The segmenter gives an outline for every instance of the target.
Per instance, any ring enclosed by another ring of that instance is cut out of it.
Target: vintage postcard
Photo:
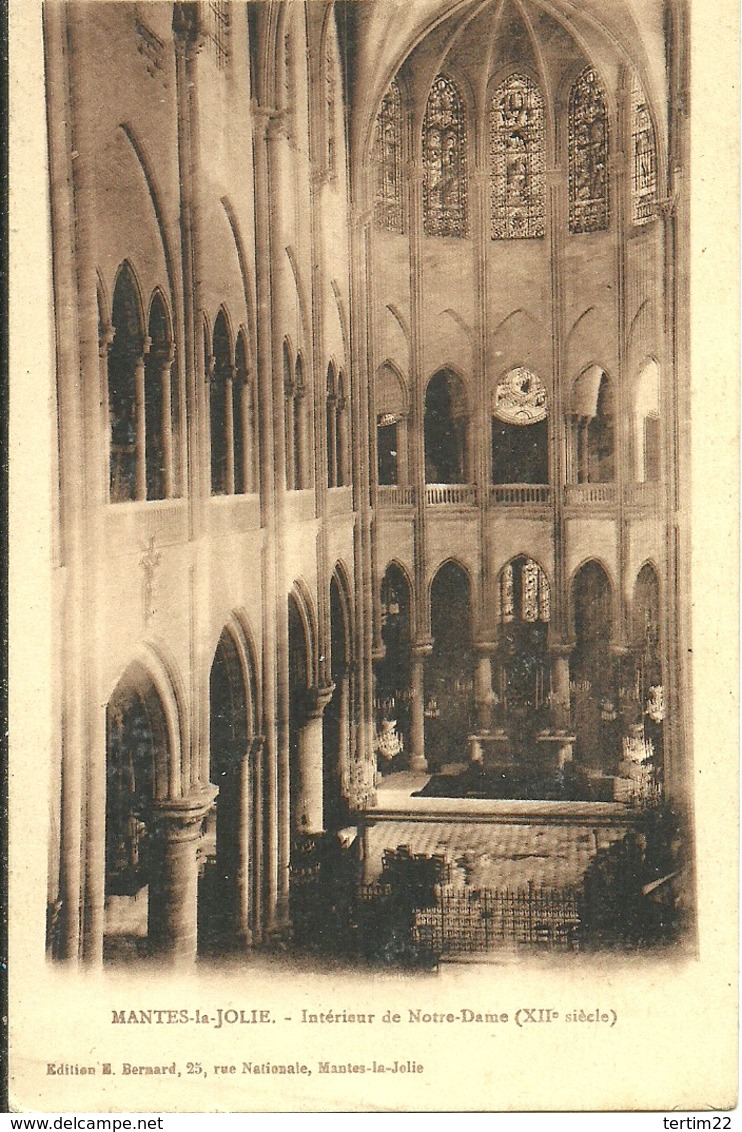
[[[739,10],[703,0],[15,0],[11,5],[11,500],[10,1097],[16,1112],[128,1112],[730,1110],[737,1102],[739,291]]]

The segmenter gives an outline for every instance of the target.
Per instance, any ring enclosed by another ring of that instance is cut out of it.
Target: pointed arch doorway
[[[222,951],[252,942],[259,925],[258,862],[259,759],[258,708],[256,669],[251,647],[238,626],[230,624],[221,633],[210,671],[210,778],[219,791],[207,829],[208,863],[203,877],[199,912],[199,946],[203,952]]]

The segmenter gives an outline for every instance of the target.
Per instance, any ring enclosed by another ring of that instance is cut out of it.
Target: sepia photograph
[[[217,1074],[197,1044],[230,1039],[231,1112],[267,1104],[252,1078],[274,1075],[274,1104],[303,1110],[449,1108],[440,1071],[480,1042],[507,1041],[520,1065],[576,1041],[569,1107],[648,1107],[653,1083],[623,1093],[617,1080],[578,1091],[579,1061],[594,1041],[609,1064],[628,1043],[641,1062],[641,987],[664,1019],[710,957],[699,938],[698,759],[724,759],[731,855],[736,851],[736,746],[697,743],[696,605],[691,460],[691,145],[695,106],[690,96],[693,0],[45,0],[20,19],[38,51],[34,144],[41,158],[38,297],[48,356],[38,367],[39,486],[49,603],[36,622],[45,657],[38,806],[11,830],[11,857],[34,837],[33,909],[23,923],[41,980],[70,1005],[32,1052],[26,1020],[16,1066],[24,1105],[63,1108],[70,1076],[90,1109],[181,1107],[201,1111],[188,1077]],[[450,1108],[549,1108],[561,1089],[465,1092],[463,1075]],[[692,1076],[674,1103],[736,1104],[736,1058],[723,1057],[708,1094]],[[322,1092],[322,1079],[343,1073],[394,1076],[394,1089],[371,1101]],[[703,594],[719,620],[737,619],[736,516],[729,571]],[[718,925],[734,950],[737,918],[735,889]],[[636,997],[628,1020],[615,988],[630,968]],[[727,382],[732,414],[739,394],[735,365],[705,387]],[[736,650],[726,673],[735,703]],[[719,301],[737,302],[736,274]],[[207,1080],[200,1105],[218,1110]],[[735,1004],[724,984],[725,1028]]]

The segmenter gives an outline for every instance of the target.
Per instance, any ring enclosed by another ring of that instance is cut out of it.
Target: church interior
[[[689,937],[693,918],[688,545],[688,10],[679,0],[209,0],[72,0],[43,7],[56,367],[50,384],[57,438],[53,485],[55,717],[48,885],[48,951],[55,959],[94,964],[156,955],[178,963],[292,942],[348,951],[383,909],[423,953],[486,950],[495,938],[524,942],[583,948]],[[445,899],[457,939],[436,937],[429,909]]]

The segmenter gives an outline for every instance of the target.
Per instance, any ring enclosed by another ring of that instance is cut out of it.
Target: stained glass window
[[[608,115],[604,96],[596,74],[591,68],[586,68],[571,88],[569,104],[569,226],[572,233],[584,233],[605,230],[609,224],[608,150],[609,134]]]
[[[500,617],[503,622],[511,622],[514,618],[514,581],[512,564],[508,563],[503,569],[500,578]]]
[[[504,566],[499,576],[497,617],[501,624],[517,621],[533,624],[539,622],[548,623],[550,619],[550,588],[545,574],[537,562],[529,558],[519,558],[513,560]]]
[[[539,566],[532,560],[526,560],[523,564],[521,576],[522,599],[521,612],[521,620],[532,623],[538,619],[539,611],[538,601],[539,579]]]
[[[652,121],[642,88],[636,76],[632,76],[631,89],[632,170],[631,194],[632,202],[632,221],[639,226],[655,218],[657,203],[657,169],[655,137]]]
[[[403,127],[401,97],[397,83],[393,80],[382,102],[376,121],[375,144],[375,218],[378,225],[390,231],[400,233],[404,232],[402,181],[402,131]]]
[[[490,128],[491,189],[491,234],[493,239],[544,237],[545,188],[544,113],[542,96],[536,83],[520,74],[514,74],[499,85],[491,105]]]
[[[467,182],[466,123],[460,96],[454,84],[440,74],[434,81],[428,98],[423,126],[423,204],[424,230],[427,235],[465,237],[467,229]]]

